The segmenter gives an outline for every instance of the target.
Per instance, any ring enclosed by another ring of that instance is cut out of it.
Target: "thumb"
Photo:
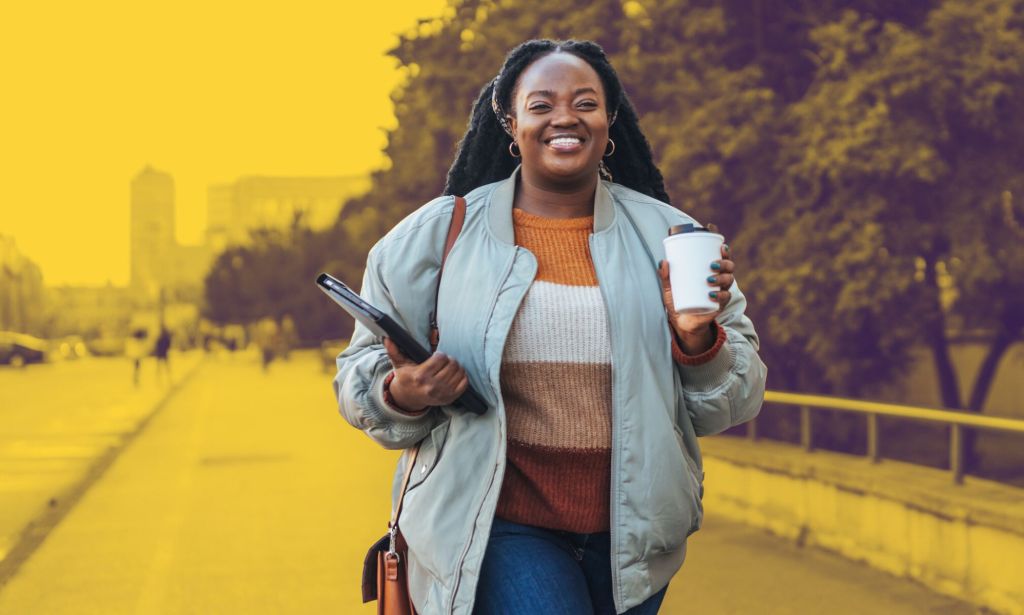
[[[415,363],[400,351],[397,345],[388,337],[383,337],[383,344],[388,356],[392,363],[393,367],[397,368],[412,364]]]
[[[658,271],[661,283],[663,304],[670,313],[674,311],[669,271],[669,266],[667,260],[662,260],[659,264],[659,271]]]

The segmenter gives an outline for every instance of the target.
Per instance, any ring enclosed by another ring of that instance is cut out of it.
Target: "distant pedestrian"
[[[167,378],[168,383],[173,383],[173,380],[169,363],[169,352],[172,342],[172,337],[170,331],[165,327],[161,326],[160,332],[156,340],[154,348],[154,354],[157,360],[157,374],[159,379],[161,373],[165,373]]]
[[[256,340],[261,352],[262,367],[264,372],[269,371],[270,365],[278,354],[281,339],[279,329],[276,322],[270,318],[265,318],[258,323],[256,332]]]
[[[137,328],[130,333],[125,343],[125,356],[133,363],[133,384],[136,388],[140,385],[141,367],[142,358],[147,355],[147,331],[142,328]]]

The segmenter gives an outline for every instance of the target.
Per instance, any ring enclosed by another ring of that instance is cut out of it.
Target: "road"
[[[78,360],[27,366],[23,369],[0,368],[0,527],[0,561],[5,557],[28,522],[39,516],[41,510],[58,507],[96,463],[118,448],[171,389],[172,379],[157,379],[155,359],[146,359],[138,387],[131,382],[132,367],[125,358],[86,358]],[[180,381],[199,360],[199,352],[182,354],[172,353],[171,362],[174,375]]]
[[[379,448],[338,416],[328,375],[321,372],[312,355],[298,355],[289,363],[276,363],[264,375],[253,356],[236,356],[207,361],[122,453],[0,591],[0,613],[102,614],[139,613],[374,613],[374,606],[359,604],[358,577],[366,546],[386,529],[388,488],[396,454]],[[823,552],[798,547],[758,531],[715,519],[711,510],[703,530],[691,538],[688,562],[672,584],[662,613],[887,613],[972,613],[971,607]]]

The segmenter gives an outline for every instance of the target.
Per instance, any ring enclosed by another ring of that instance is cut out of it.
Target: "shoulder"
[[[661,223],[666,223],[670,226],[683,223],[698,223],[694,218],[674,206],[620,184],[606,181],[602,183],[608,188],[616,202],[621,206],[627,209],[629,214],[639,223],[643,221],[651,221]]]
[[[448,232],[455,204],[455,197],[451,195],[441,195],[420,206],[400,221],[379,240],[370,250],[370,259],[382,258],[384,253],[399,251],[404,255],[422,255],[439,260],[439,254]],[[464,196],[467,203],[467,219],[475,215],[481,210],[490,193],[499,182],[495,182],[478,187]]]

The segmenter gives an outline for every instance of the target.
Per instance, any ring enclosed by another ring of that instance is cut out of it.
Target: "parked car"
[[[75,335],[71,335],[54,341],[54,354],[61,359],[65,360],[82,358],[88,356],[88,350],[84,341],[81,336]]]
[[[31,363],[40,363],[47,360],[47,341],[26,334],[11,332],[0,332],[0,364],[7,364],[19,368]]]
[[[119,356],[124,355],[125,345],[125,339],[120,337],[102,337],[89,340],[85,343],[88,353],[94,356],[104,357]]]

